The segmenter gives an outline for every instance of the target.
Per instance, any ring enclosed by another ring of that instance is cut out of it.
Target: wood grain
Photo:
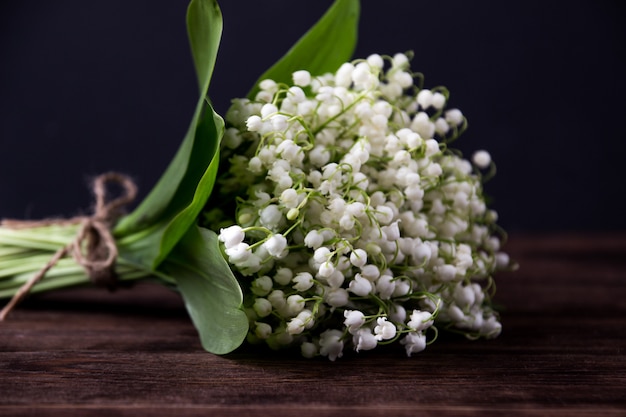
[[[453,335],[443,336],[420,354],[407,358],[400,346],[346,355],[338,361],[301,359],[297,354],[245,348],[227,356],[216,356],[203,352],[178,295],[164,288],[147,284],[111,293],[96,289],[71,290],[33,297],[0,326],[0,416],[146,416],[250,416],[254,415],[281,416],[479,416],[545,416],[626,415],[626,234],[600,235],[571,234],[567,235],[515,235],[506,248],[521,265],[519,272],[499,275],[496,301],[502,305],[503,334],[494,341],[469,341]]]

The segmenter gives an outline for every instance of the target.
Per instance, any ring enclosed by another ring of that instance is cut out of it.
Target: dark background
[[[486,187],[508,231],[626,229],[624,191],[626,84],[624,7],[620,1],[485,1],[363,0],[359,44],[355,57],[415,50],[412,68],[425,74],[427,86],[446,85],[451,92],[451,105],[460,108],[469,119],[470,129],[456,144],[467,154],[482,148],[489,150],[498,166],[498,174]],[[164,169],[185,134],[198,93],[185,33],[186,0],[33,1],[5,0],[0,4],[0,217],[37,219],[48,216],[70,216],[89,209],[91,196],[87,188],[89,178],[111,169],[133,175],[145,195]],[[210,94],[219,112],[224,113],[231,98],[245,95],[257,77],[286,51],[332,3],[328,0],[299,0],[251,1],[221,0],[225,23],[223,39]]]

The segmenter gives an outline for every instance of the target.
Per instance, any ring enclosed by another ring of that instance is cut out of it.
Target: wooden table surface
[[[298,355],[244,349],[223,357],[204,353],[178,296],[160,287],[145,284],[112,293],[96,289],[82,289],[32,297],[0,325],[0,416],[76,416],[80,415],[163,416],[356,416],[541,416],[626,415],[626,233],[609,235],[513,235],[506,249],[522,265],[518,272],[498,275],[496,301],[506,307],[502,312],[503,333],[497,340],[469,341],[457,336],[443,336],[421,353],[407,359],[401,346],[345,355],[337,361],[301,359]]]

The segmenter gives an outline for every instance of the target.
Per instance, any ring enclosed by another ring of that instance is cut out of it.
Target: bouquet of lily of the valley
[[[470,338],[497,336],[502,329],[491,303],[494,272],[514,266],[501,248],[503,234],[496,224],[497,214],[486,206],[482,184],[496,170],[487,151],[477,151],[469,162],[448,146],[468,127],[461,110],[448,107],[449,93],[444,87],[424,88],[422,75],[411,70],[409,54],[375,55],[353,60],[359,9],[358,0],[337,0],[327,13],[255,84],[247,98],[234,99],[223,122],[206,97],[221,35],[221,14],[215,0],[192,0],[188,10],[188,31],[201,93],[188,133],[174,159],[150,194],[131,214],[121,216],[121,207],[135,193],[132,183],[117,174],[107,174],[93,185],[98,202],[94,216],[32,223],[6,222],[0,228],[0,297],[14,297],[5,314],[27,293],[98,282],[111,286],[120,281],[155,279],[180,291],[206,350],[220,354],[232,351],[243,342],[264,343],[275,349],[297,345],[305,357],[325,356],[334,361],[348,348],[362,351],[398,341],[409,356],[434,341],[439,330],[459,332]],[[107,202],[106,182],[120,183],[126,195]]]

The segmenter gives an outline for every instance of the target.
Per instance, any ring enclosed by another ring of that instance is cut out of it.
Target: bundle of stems
[[[66,248],[73,243],[80,227],[79,223],[58,225],[60,224],[30,227],[16,227],[6,222],[0,228],[0,298],[8,298],[19,292],[29,281],[52,261],[61,248]],[[55,262],[36,284],[29,288],[29,293],[43,292],[75,286],[88,285],[91,281],[84,267],[79,264],[71,257],[62,257]],[[118,257],[115,270],[118,281],[123,282],[152,277],[154,272],[140,265]],[[164,276],[165,280],[175,284]]]

